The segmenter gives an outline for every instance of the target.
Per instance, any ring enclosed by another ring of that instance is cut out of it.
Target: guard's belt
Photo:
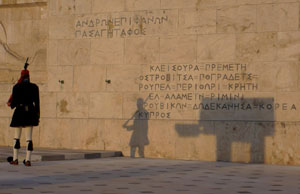
[[[16,106],[18,107],[16,108],[21,108],[25,110],[25,111],[29,111],[29,107],[33,107],[33,105],[24,104],[20,104]]]

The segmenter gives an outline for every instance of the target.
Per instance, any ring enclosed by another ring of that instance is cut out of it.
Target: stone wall
[[[26,57],[30,57],[31,80],[39,85],[41,101],[41,125],[34,130],[34,142],[36,147],[120,150],[128,157],[136,144],[141,146],[146,157],[186,159],[214,161],[253,162],[295,165],[300,165],[300,141],[299,122],[300,114],[299,61],[300,57],[299,4],[298,0],[119,0],[72,0],[26,1],[0,1],[1,40],[0,57],[0,145],[12,145],[13,130],[8,128],[12,111],[5,105],[13,85],[17,80]]]

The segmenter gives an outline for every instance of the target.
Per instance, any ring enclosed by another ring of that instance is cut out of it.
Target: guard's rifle
[[[29,67],[28,60],[30,58],[27,57],[24,67],[25,70],[27,70],[28,65]]]

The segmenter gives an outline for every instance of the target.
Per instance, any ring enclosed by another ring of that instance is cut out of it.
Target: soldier
[[[18,154],[20,147],[20,140],[22,128],[26,128],[26,139],[27,143],[26,158],[23,162],[25,166],[31,166],[31,154],[33,150],[32,135],[33,126],[38,126],[39,124],[40,113],[39,98],[39,89],[37,85],[33,83],[30,83],[30,79],[29,72],[27,69],[28,64],[26,60],[24,68],[21,73],[21,76],[17,84],[13,87],[13,91],[11,96],[7,104],[13,109],[15,109],[10,126],[15,128],[14,144],[13,149],[13,157],[8,157],[7,160],[10,164],[14,165],[18,165]]]

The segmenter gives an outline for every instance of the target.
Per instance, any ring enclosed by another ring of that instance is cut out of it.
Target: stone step
[[[116,151],[88,150],[81,150],[59,149],[51,149],[41,148],[37,148],[33,151],[32,156],[32,161],[49,161],[70,160],[91,159],[99,158],[120,157],[124,156],[123,155],[121,151]],[[12,151],[13,151],[11,147],[0,147],[0,162],[6,162],[7,157],[12,156]],[[19,154],[19,161],[23,161],[24,160],[26,155],[26,151],[25,148],[21,148]]]

